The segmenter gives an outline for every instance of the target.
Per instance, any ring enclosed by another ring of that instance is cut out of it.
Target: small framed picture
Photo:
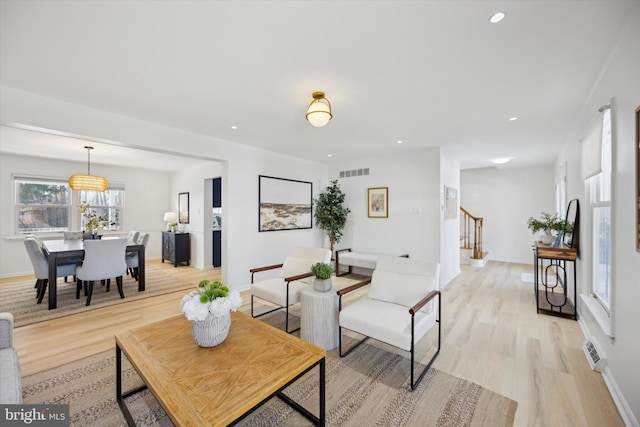
[[[388,187],[380,187],[376,188],[368,188],[368,218],[388,218]]]

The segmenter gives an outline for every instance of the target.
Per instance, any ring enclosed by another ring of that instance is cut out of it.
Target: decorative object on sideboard
[[[88,191],[93,191],[104,192],[108,186],[107,180],[103,177],[90,174],[90,153],[93,147],[89,146],[85,146],[88,152],[88,168],[87,175],[79,174],[71,175],[68,181],[72,190],[81,191],[81,190]]]
[[[167,223],[166,227],[166,231],[171,231],[171,224],[175,224],[177,220],[177,216],[175,212],[165,212],[164,215],[163,220]]]
[[[180,304],[183,312],[188,320],[192,321],[192,334],[198,345],[202,347],[213,347],[223,342],[228,335],[231,321],[230,312],[235,311],[241,306],[242,300],[237,290],[231,290],[220,281],[201,280],[197,289],[190,292],[184,296]]]
[[[555,236],[552,232],[557,233],[561,231],[566,235],[572,233],[573,229],[573,224],[566,220],[561,218],[556,214],[550,214],[542,211],[539,219],[531,217],[527,220],[528,227],[534,234],[540,231],[543,231],[542,242],[544,244],[550,245],[554,242]]]

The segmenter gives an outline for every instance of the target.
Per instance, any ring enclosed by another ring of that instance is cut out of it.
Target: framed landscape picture
[[[380,187],[376,188],[368,188],[368,218],[388,218],[388,187]]]
[[[312,228],[312,183],[309,182],[259,175],[259,232],[268,231],[303,229]]]

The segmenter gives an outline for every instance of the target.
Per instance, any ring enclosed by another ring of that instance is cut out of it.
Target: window
[[[602,122],[601,147],[601,172],[587,179],[586,184],[591,220],[591,259],[592,263],[591,278],[591,290],[596,299],[600,302],[607,312],[610,312],[611,290],[611,172],[612,166],[611,139],[611,113],[609,107],[603,111]]]
[[[120,230],[123,206],[124,193],[124,189],[112,188],[110,183],[110,188],[104,192],[86,191],[79,191],[79,200],[87,202],[91,210],[95,212],[99,216],[103,216],[107,218],[107,223],[104,227],[105,230]],[[84,229],[84,222],[81,222],[82,229]]]
[[[14,177],[15,189],[15,203],[17,227],[17,233],[30,233],[68,230],[70,221],[71,191],[66,181],[47,179]]]

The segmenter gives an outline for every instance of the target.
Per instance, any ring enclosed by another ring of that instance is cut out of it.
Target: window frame
[[[69,230],[69,226],[73,221],[73,191],[66,180],[54,177],[30,175],[16,174],[12,176],[12,187],[13,195],[12,199],[13,207],[13,226],[15,235],[19,235],[38,234],[43,235],[49,233],[54,233]],[[42,207],[64,208],[66,212],[67,223],[65,227],[59,227],[55,228],[24,230],[19,225],[20,212],[25,206]],[[33,204],[23,203],[19,201],[20,194],[18,186],[23,183],[39,183],[51,185],[56,185],[66,187],[68,195],[68,203],[64,204]]]

